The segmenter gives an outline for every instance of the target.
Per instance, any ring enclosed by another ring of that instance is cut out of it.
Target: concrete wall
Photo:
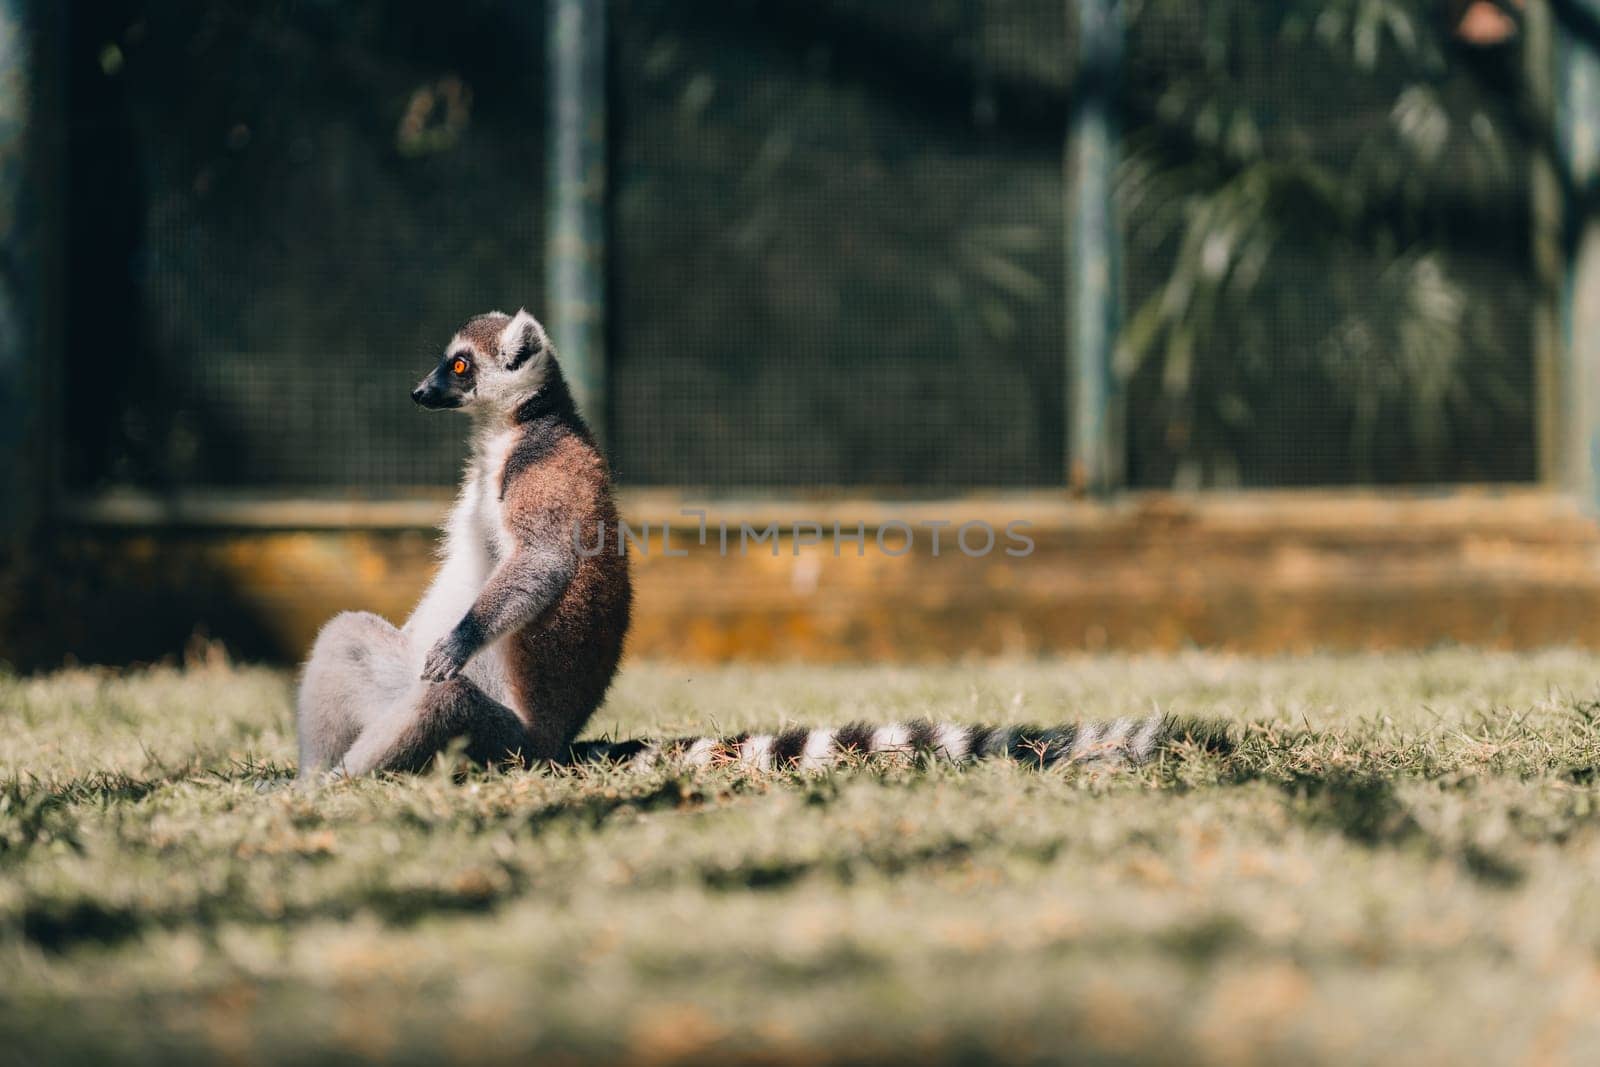
[[[1509,648],[1578,644],[1600,648],[1600,527],[1568,501],[1520,490],[1428,496],[1285,493],[1209,498],[1144,497],[1105,507],[1004,495],[943,504],[897,505],[859,501],[712,507],[709,544],[698,545],[694,521],[678,517],[669,558],[662,550],[658,523],[677,515],[679,502],[643,493],[624,497],[625,515],[652,528],[648,554],[636,552],[637,614],[629,651],[635,656],[696,660],[916,661],[1109,649],[1172,650],[1194,645],[1256,652],[1423,647],[1445,641]],[[137,508],[94,508],[49,538],[50,551],[36,560],[26,597],[0,632],[0,656],[24,665],[145,660],[178,653],[197,629],[249,658],[294,662],[329,614],[356,607],[402,619],[433,570],[433,534],[423,525],[434,505],[400,505],[382,517],[385,528],[310,528],[319,513],[299,512],[307,528],[283,528],[292,513],[262,505],[234,509],[227,529],[228,508],[214,503],[208,513],[171,511],[162,520]],[[997,528],[1025,519],[1035,551],[1021,559],[997,550],[973,559],[953,547],[948,529],[938,558],[930,554],[926,521],[985,521]],[[787,533],[775,557],[766,543],[738,552],[739,523],[787,525],[796,519],[818,522],[831,536],[796,553]],[[918,531],[917,547],[900,557],[879,551],[875,531],[898,518]],[[832,522],[866,524],[867,551],[831,539]],[[730,521],[730,552],[718,551],[717,519]],[[348,520],[334,504],[322,518]]]

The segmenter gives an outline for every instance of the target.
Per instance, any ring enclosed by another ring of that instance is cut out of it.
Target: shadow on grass
[[[1263,783],[1283,792],[1290,815],[1302,825],[1318,831],[1335,833],[1352,843],[1370,849],[1408,849],[1458,864],[1467,874],[1488,885],[1501,888],[1517,885],[1526,874],[1516,862],[1470,841],[1451,841],[1429,830],[1416,817],[1399,794],[1399,785],[1407,780],[1428,781],[1433,777],[1422,767],[1410,773],[1393,769],[1333,768],[1310,770],[1286,766],[1286,759],[1301,743],[1312,744],[1319,740],[1316,733],[1245,727],[1239,738],[1225,732],[1212,737],[1202,734],[1196,743],[1178,745],[1168,754],[1177,758],[1162,771],[1166,784],[1183,791],[1193,786],[1184,777],[1184,764],[1207,769],[1201,775],[1208,786],[1226,788]],[[1585,767],[1568,771],[1565,777],[1579,785],[1595,781],[1595,769]]]
[[[784,888],[814,874],[827,874],[843,884],[850,884],[865,870],[892,876],[903,874],[917,868],[959,862],[969,856],[973,850],[972,842],[963,839],[951,838],[905,849],[874,848],[855,855],[824,857],[812,860],[763,859],[729,866],[700,868],[700,881],[709,888],[722,891],[766,890]],[[1053,845],[1036,851],[1038,860],[1047,861],[1059,850]],[[1030,851],[1019,846],[1015,852]]]
[[[269,917],[228,891],[171,908],[133,907],[81,897],[66,899],[40,899],[29,903],[15,920],[24,938],[47,951],[62,952],[86,942],[113,944],[131,939],[148,930],[196,926],[210,929],[226,922],[266,922],[295,924],[320,920],[345,920],[364,912],[375,914],[390,925],[407,926],[439,915],[483,913],[491,910],[505,894],[475,883],[465,883],[460,889],[443,886],[376,886],[365,889],[358,899],[322,901],[307,907],[285,909]]]
[[[81,805],[103,807],[119,802],[137,802],[170,783],[168,778],[140,779],[119,773],[97,772],[88,776],[63,782],[46,782],[31,777],[13,776],[0,782],[0,866],[25,858],[38,845],[61,844],[75,851],[82,851],[78,833],[79,818],[69,809]]]
[[[111,944],[131,939],[148,930],[195,926],[210,928],[225,923],[293,923],[349,919],[366,912],[392,925],[409,925],[434,916],[486,912],[529,888],[526,873],[514,865],[502,868],[507,877],[498,883],[467,879],[455,885],[367,885],[359,894],[278,909],[268,916],[235,884],[165,907],[144,904],[137,908],[80,895],[35,898],[8,919],[0,919],[0,932],[9,925],[29,941],[48,951],[65,951],[84,942]],[[77,846],[69,805],[77,803],[108,803],[114,800],[137,801],[175,781],[195,779],[193,774],[148,779],[103,775],[50,785],[14,780],[0,787],[0,860],[55,839]],[[578,831],[594,830],[619,814],[701,807],[732,794],[684,777],[604,789],[594,794],[496,818],[480,814],[452,816],[447,820],[457,827],[464,821],[481,829],[518,822],[537,831],[564,824]],[[395,818],[421,829],[436,829],[437,823],[414,811],[396,811]],[[232,775],[199,775],[231,781]],[[245,776],[260,776],[259,770],[244,769]]]
[[[1304,824],[1315,828],[1333,830],[1353,842],[1371,847],[1383,845],[1403,846],[1421,838],[1424,832],[1398,797],[1393,780],[1372,775],[1345,772],[1325,773],[1296,772],[1280,786],[1293,799],[1296,812]]]
[[[1280,786],[1291,797],[1291,810],[1304,826],[1337,832],[1348,840],[1370,848],[1414,848],[1429,856],[1451,860],[1477,879],[1492,886],[1508,888],[1520,883],[1525,872],[1516,864],[1471,842],[1453,843],[1428,832],[1405,806],[1392,779],[1370,774],[1348,772],[1316,773],[1297,772]]]

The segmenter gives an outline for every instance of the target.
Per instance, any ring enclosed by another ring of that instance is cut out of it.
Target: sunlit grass
[[[1418,656],[1251,660],[1198,654],[918,669],[629,667],[593,729],[628,736],[926,715],[961,720],[1045,722],[1161,710],[1230,720],[1240,745],[1230,758],[1185,752],[1134,772],[864,767],[817,776],[602,770],[353,781],[309,792],[287,788],[294,752],[288,674],[219,664],[124,674],[88,670],[0,682],[0,1059],[17,1061],[348,1058],[528,1062],[528,1056],[666,1061],[932,1060],[1587,1061],[1600,1036],[1600,658],[1568,651],[1524,657],[1447,650]]]

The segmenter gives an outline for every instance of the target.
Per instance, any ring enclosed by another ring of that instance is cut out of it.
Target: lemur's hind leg
[[[369,724],[339,760],[340,770],[348,776],[360,776],[379,770],[417,772],[427,769],[436,755],[458,738],[466,741],[465,757],[480,765],[525,761],[531,744],[525,725],[512,710],[490,697],[469,680],[459,677],[443,682],[418,684],[421,692],[415,703],[396,705],[387,716]]]
[[[319,633],[303,672],[298,695],[299,774],[305,778],[335,766],[368,725],[386,718],[414,687],[416,671],[406,635],[381,617],[367,612],[344,612],[331,619]]]

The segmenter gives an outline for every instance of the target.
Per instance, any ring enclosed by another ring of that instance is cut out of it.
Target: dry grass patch
[[[981,1061],[1588,1061],[1600,1042],[1600,658],[1570,651],[1521,656],[1443,650],[1425,655],[1256,660],[1207,655],[907,669],[630,667],[595,728],[626,736],[907,718],[1035,722],[1159,711],[1228,719],[1240,743],[1230,758],[1181,751],[1132,773],[862,766],[819,776],[742,774],[735,769],[547,772],[352,781],[308,793],[286,788],[294,752],[288,675],[221,664],[126,673],[83,670],[0,681],[0,1047],[15,1061],[523,1061],[530,1057],[652,1062]]]

